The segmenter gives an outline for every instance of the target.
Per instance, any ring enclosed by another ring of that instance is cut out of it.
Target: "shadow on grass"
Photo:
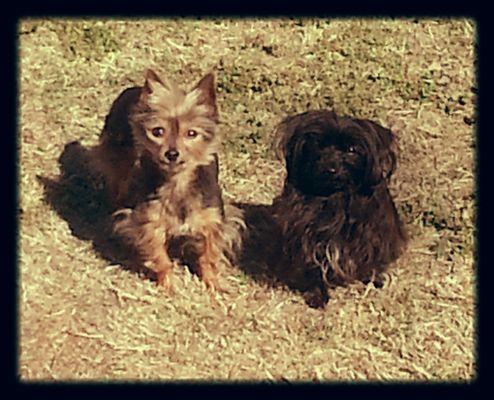
[[[261,204],[237,203],[236,206],[243,210],[246,229],[243,234],[243,241],[242,250],[239,255],[237,265],[243,272],[257,281],[271,286],[278,286],[285,283],[283,278],[283,274],[279,274],[279,266],[282,259],[282,236],[281,231],[273,217],[272,209],[271,205]]]
[[[80,239],[92,241],[94,250],[103,258],[113,264],[119,264],[125,269],[137,272],[142,272],[137,254],[112,233],[112,210],[106,199],[103,181],[92,169],[91,150],[82,146],[79,142],[71,142],[66,145],[58,160],[61,173],[58,178],[37,176],[44,189],[44,199],[58,214],[61,218],[68,222],[72,234]]]
[[[103,179],[92,170],[91,149],[86,148],[77,141],[66,144],[58,160],[61,173],[57,178],[37,176],[44,189],[44,199],[57,213],[61,218],[68,222],[72,234],[79,239],[91,241],[97,254],[111,264],[120,264],[124,269],[142,273],[151,279],[155,279],[154,274],[142,266],[142,261],[135,250],[126,244],[112,232],[112,210],[106,198]],[[236,206],[243,210],[247,228],[243,236],[243,248],[238,257],[237,265],[244,273],[260,283],[276,286],[283,282],[283,277],[279,275],[278,267],[282,254],[281,233],[272,216],[271,205],[239,203]]]

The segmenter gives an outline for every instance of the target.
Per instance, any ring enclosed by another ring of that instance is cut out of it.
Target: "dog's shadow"
[[[65,147],[59,158],[60,175],[56,177],[37,176],[43,187],[45,200],[69,226],[72,234],[79,239],[91,241],[95,252],[109,263],[120,265],[124,269],[142,273],[154,280],[154,274],[142,267],[142,261],[136,251],[112,232],[112,209],[107,199],[102,177],[91,168],[94,163],[91,148],[86,148],[78,142],[69,142]],[[282,253],[281,232],[273,218],[271,206],[266,204],[237,203],[236,206],[243,210],[246,229],[243,234],[243,246],[237,257],[236,265],[247,275],[259,282],[272,286],[277,286],[284,281],[275,267],[279,264]]]
[[[67,222],[73,235],[80,239],[92,241],[94,250],[103,258],[112,264],[120,264],[122,268],[132,270],[137,272],[141,271],[139,259],[135,251],[127,246],[117,237],[112,232],[112,210],[107,200],[102,179],[91,167],[94,163],[91,149],[83,146],[78,142],[71,142],[66,144],[63,151],[58,160],[60,169],[60,176],[56,178],[37,176],[44,189],[44,199],[58,214],[61,218]]]
[[[273,216],[273,209],[271,205],[265,204],[237,203],[235,205],[243,211],[246,228],[243,234],[242,241],[242,250],[238,256],[237,265],[244,273],[258,282],[274,287],[286,284],[284,276],[279,269],[283,254],[282,245],[282,235],[280,227],[276,222]]]

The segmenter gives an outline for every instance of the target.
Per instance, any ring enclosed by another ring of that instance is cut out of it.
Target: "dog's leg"
[[[218,283],[217,274],[217,266],[219,262],[221,262],[222,253],[218,241],[220,237],[217,227],[213,225],[204,227],[203,233],[205,240],[203,253],[199,256],[197,268],[197,273],[208,287],[213,290],[222,291]]]
[[[165,243],[167,239],[165,233],[160,228],[162,227],[153,227],[153,223],[147,226],[148,232],[142,237],[147,239],[146,242],[141,242],[142,253],[146,261],[145,265],[156,272],[157,280],[158,285],[165,289],[166,293],[171,294],[173,293],[173,287],[171,277],[171,273],[173,266],[173,262],[169,256]]]
[[[170,259],[165,251],[160,252],[152,261],[152,269],[156,271],[158,285],[163,287],[168,294],[173,294],[173,287],[171,277],[171,271],[173,266],[173,262]]]
[[[139,256],[139,259],[146,268],[155,272],[156,274],[158,285],[163,286],[167,292],[172,292],[171,272],[173,263],[169,256],[166,248],[167,236],[166,230],[159,216],[161,205],[158,201],[145,204],[146,207],[134,209],[122,209],[113,214],[115,219],[113,227],[114,232],[122,236],[125,241],[134,247]]]
[[[168,294],[172,294],[173,292],[171,277],[171,273],[173,265],[173,262],[170,258],[163,242],[159,239],[160,235],[158,234],[152,236],[147,236],[150,240],[145,244],[145,248],[140,251],[145,260],[144,265],[148,268],[156,272],[157,282],[158,286],[162,286]]]
[[[225,252],[226,246],[222,229],[224,222],[222,217],[221,210],[216,207],[207,207],[195,212],[188,222],[192,229],[193,236],[197,237],[196,245],[194,246],[198,256],[196,265],[190,266],[204,282],[209,289],[221,291],[217,280],[218,264],[226,262]]]

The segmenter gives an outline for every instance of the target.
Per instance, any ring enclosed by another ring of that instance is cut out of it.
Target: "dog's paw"
[[[377,289],[381,289],[384,285],[384,282],[382,278],[380,277],[376,277],[372,279],[366,279],[362,281],[365,284],[363,285],[367,285],[372,282],[373,286]]]
[[[325,308],[325,307],[328,302],[330,298],[329,294],[328,294],[327,290],[322,290],[321,288],[317,288],[303,293],[303,297],[308,306],[312,308],[321,309]]]
[[[213,274],[209,273],[205,274],[201,275],[202,280],[209,291],[213,293],[221,293],[223,292],[223,288],[219,284],[217,276]]]
[[[171,274],[167,271],[160,271],[156,272],[156,278],[157,278],[156,282],[158,287],[162,289],[166,296],[171,296],[175,295],[175,292]],[[145,263],[145,266],[149,268],[151,267],[152,268],[150,263]]]
[[[384,285],[384,284],[383,280],[379,279],[377,279],[373,281],[373,284],[376,289],[379,289],[383,287]]]

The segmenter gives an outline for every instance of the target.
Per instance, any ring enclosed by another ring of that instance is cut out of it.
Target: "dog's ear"
[[[297,124],[293,122],[296,118],[292,116],[286,118],[280,123],[276,127],[274,135],[273,148],[277,157],[280,161],[284,162],[287,173],[286,180],[293,184],[296,184],[296,180],[300,173],[299,169],[301,165],[298,161],[303,151],[304,143],[305,141],[303,135],[296,135],[296,128]]]
[[[273,145],[272,146],[277,158],[282,161],[285,159],[288,151],[288,145],[291,141],[293,136],[298,135],[302,136],[306,135],[314,137],[322,133],[328,125],[338,130],[338,119],[334,111],[326,110],[310,110],[299,114],[286,117],[275,129]]]
[[[311,132],[306,122],[320,119],[327,112],[313,111],[309,111],[298,115],[286,117],[276,128],[274,135],[273,147],[277,158],[285,163],[287,173],[286,180],[300,189],[307,186],[313,177],[308,171],[312,164],[312,162],[319,152],[319,134],[315,132]]]
[[[197,103],[206,105],[209,109],[209,114],[207,115],[217,121],[218,119],[218,109],[216,99],[215,77],[213,73],[207,73],[196,85],[192,91],[199,90],[199,97]]]
[[[384,179],[388,181],[396,169],[396,161],[397,145],[395,135],[388,129],[372,121],[364,121],[367,127],[368,134],[372,137],[371,147],[373,148],[372,152],[375,158],[372,168],[373,179],[378,182]]]
[[[165,83],[161,80],[157,74],[151,69],[146,69],[144,75],[145,79],[145,83],[143,88],[145,94],[151,94],[155,92],[159,87],[166,87]]]
[[[312,167],[319,154],[320,148],[320,143],[318,140],[319,135],[317,133],[305,132],[296,132],[291,138],[286,147],[285,159],[287,174],[287,181],[292,184],[300,190],[308,193],[313,186],[316,178],[312,173]]]
[[[288,181],[296,186],[301,172],[300,169],[303,165],[301,158],[303,158],[306,139],[303,135],[295,135],[291,137],[291,140],[286,144],[285,153],[285,159],[287,175],[287,181]]]
[[[284,119],[276,126],[274,134],[274,139],[272,145],[272,147],[278,160],[285,162],[289,152],[289,144],[292,138],[295,134],[299,123],[300,115],[293,116],[289,116]]]

